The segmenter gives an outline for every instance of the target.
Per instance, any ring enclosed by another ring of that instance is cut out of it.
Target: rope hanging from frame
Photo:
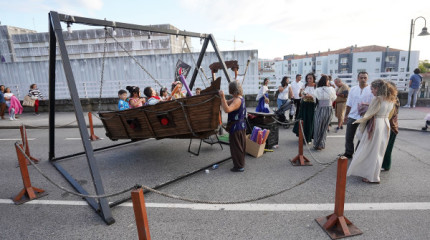
[[[133,56],[129,53],[121,43],[108,31],[106,31],[106,32],[120,47],[129,57],[131,57],[140,68],[145,71],[152,80],[154,80],[154,82],[162,88],[164,86],[150,74],[148,70],[144,68],[142,64]]]
[[[104,72],[105,60],[107,44],[107,35],[108,31],[106,27],[104,28],[105,32],[104,43],[104,48],[102,60],[101,77],[100,85],[99,98],[98,109],[98,113],[100,113],[101,109],[102,90],[103,86],[104,76]]]

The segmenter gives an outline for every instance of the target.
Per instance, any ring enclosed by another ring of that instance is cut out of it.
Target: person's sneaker
[[[8,118],[11,120],[9,121],[13,121],[14,120],[13,117]]]
[[[37,116],[41,115],[38,113],[33,113],[33,115]]]
[[[349,159],[352,159],[352,155],[345,153],[344,154],[340,154],[339,156],[343,156]]]
[[[230,169],[230,171],[235,172],[244,172],[244,168],[238,168],[234,167]]]
[[[403,105],[405,106],[401,106],[404,108],[410,108],[410,105]]]
[[[425,131],[426,131],[428,127],[426,126],[427,127],[423,127],[422,130]]]
[[[342,126],[339,128],[343,130],[343,126]]]

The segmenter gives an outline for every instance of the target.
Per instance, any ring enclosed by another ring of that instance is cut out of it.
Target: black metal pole
[[[222,56],[218,48],[217,44],[213,35],[211,34],[210,33],[209,37],[211,41],[211,43],[219,60],[220,63],[222,64],[223,70],[226,76],[228,82],[230,83],[231,81],[231,79],[227,70],[227,68],[224,61]]]
[[[207,34],[170,29],[162,29],[158,27],[146,26],[139,25],[112,21],[96,19],[88,18],[57,13],[60,21],[65,22],[76,23],[93,26],[103,26],[115,28],[120,28],[124,29],[137,30],[154,33],[168,34],[173,35],[192,37],[201,38],[206,38]]]
[[[202,46],[202,48],[200,52],[199,57],[196,64],[191,80],[189,86],[190,90],[192,90],[197,76],[198,72],[200,69],[201,64],[207,48],[209,41],[208,37],[207,39],[206,37]]]
[[[52,23],[50,20],[51,18],[50,14],[48,15],[49,19],[49,58],[49,160],[52,161],[55,157],[55,78],[56,56],[56,38]]]
[[[50,14],[51,15],[51,19],[58,42],[65,75],[70,93],[75,112],[76,119],[78,123],[78,126],[90,171],[90,172],[97,195],[103,195],[105,193],[101,177],[95,158],[93,149],[89,139],[89,135],[87,130],[82,107],[79,97],[67,50],[62,31],[59,17],[57,12],[52,11]],[[116,221],[112,216],[110,207],[106,198],[100,198],[99,203],[104,221],[108,224],[112,224]]]
[[[414,21],[415,20],[411,19],[410,37],[409,43],[408,54],[407,67],[406,72],[409,73],[410,56],[411,48],[411,43],[413,35]]]

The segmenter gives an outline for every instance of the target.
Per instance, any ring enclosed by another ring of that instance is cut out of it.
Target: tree
[[[430,72],[430,64],[429,60],[423,60],[425,61],[420,61],[418,68],[419,68],[421,73],[423,73]]]

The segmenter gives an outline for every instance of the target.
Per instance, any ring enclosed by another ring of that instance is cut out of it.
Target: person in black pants
[[[301,82],[301,74],[297,74],[296,77],[295,81],[291,83],[291,87],[293,95],[293,99],[295,107],[296,107],[295,112],[295,118],[297,121],[298,113],[299,115],[301,97],[300,96],[300,91],[304,88],[304,84],[305,83]],[[292,116],[290,116],[290,121],[292,118]]]
[[[361,119],[370,103],[373,97],[370,86],[367,84],[368,76],[367,72],[360,72],[358,75],[358,81],[359,85],[352,87],[349,93],[346,104],[346,110],[344,122],[346,122],[347,126],[345,138],[345,151],[342,155],[350,159],[354,153],[354,139],[358,124],[353,124],[356,120]]]

